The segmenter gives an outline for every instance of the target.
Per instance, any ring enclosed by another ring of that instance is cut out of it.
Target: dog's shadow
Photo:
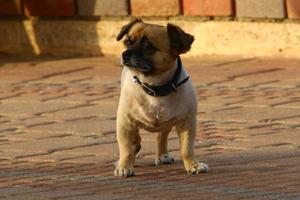
[[[227,153],[215,155],[204,156],[202,161],[208,164],[211,170],[206,175],[214,177],[231,176],[234,174],[238,174],[242,176],[246,174],[251,174],[254,176],[267,175],[267,174],[271,175],[283,173],[291,168],[294,162],[286,162],[283,160],[294,160],[294,158],[300,156],[300,152],[283,151],[279,152],[264,152],[257,150],[258,151],[247,152],[231,153]],[[140,158],[136,159],[135,165],[136,177],[145,176],[157,176],[157,177],[169,175],[174,176],[179,175],[177,176],[187,175],[186,171],[184,170],[183,161],[179,157],[175,157],[174,163],[170,164],[165,164],[156,166],[153,158]],[[113,166],[110,165],[111,170],[113,170]]]

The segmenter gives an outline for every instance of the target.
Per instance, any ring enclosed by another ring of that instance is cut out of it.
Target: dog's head
[[[173,67],[178,56],[190,50],[192,44],[194,40],[193,36],[185,32],[177,26],[169,23],[166,27],[152,24],[144,23],[141,19],[136,19],[123,27],[117,37],[118,42],[125,36],[124,42],[126,49],[122,54],[122,60],[123,64],[133,69],[146,75],[157,74],[164,72]]]

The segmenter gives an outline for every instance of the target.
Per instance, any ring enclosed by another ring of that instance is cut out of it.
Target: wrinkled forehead
[[[138,23],[133,26],[129,32],[128,36],[129,35],[132,39],[138,39],[144,37],[145,37],[157,48],[163,51],[169,51],[170,49],[169,36],[168,38],[167,28],[163,26],[157,25],[148,24],[144,23]]]

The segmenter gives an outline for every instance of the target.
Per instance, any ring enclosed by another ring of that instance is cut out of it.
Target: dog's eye
[[[143,46],[145,50],[150,51],[155,51],[156,49],[149,41],[145,41],[144,45]]]
[[[127,38],[126,40],[125,38],[124,44],[127,46],[133,45],[134,43],[134,41],[129,38]]]

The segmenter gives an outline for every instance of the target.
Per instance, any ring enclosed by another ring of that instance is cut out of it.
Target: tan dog
[[[121,176],[126,177],[134,175],[134,167],[135,157],[141,147],[141,138],[139,134],[139,128],[143,128],[151,132],[158,132],[157,141],[157,149],[155,165],[164,164],[175,162],[168,152],[167,144],[169,131],[175,126],[179,136],[182,156],[185,168],[188,173],[208,172],[208,166],[195,160],[194,155],[194,141],[196,130],[196,124],[197,102],[193,87],[186,71],[182,66],[179,55],[187,52],[190,48],[194,40],[193,36],[184,32],[181,28],[168,23],[167,27],[145,23],[141,20],[137,19],[122,28],[117,38],[118,42],[126,35],[124,42],[127,48],[122,55],[122,63],[124,67],[122,75],[122,85],[117,117],[117,138],[119,146],[120,156],[119,160],[116,165],[115,176]]]

